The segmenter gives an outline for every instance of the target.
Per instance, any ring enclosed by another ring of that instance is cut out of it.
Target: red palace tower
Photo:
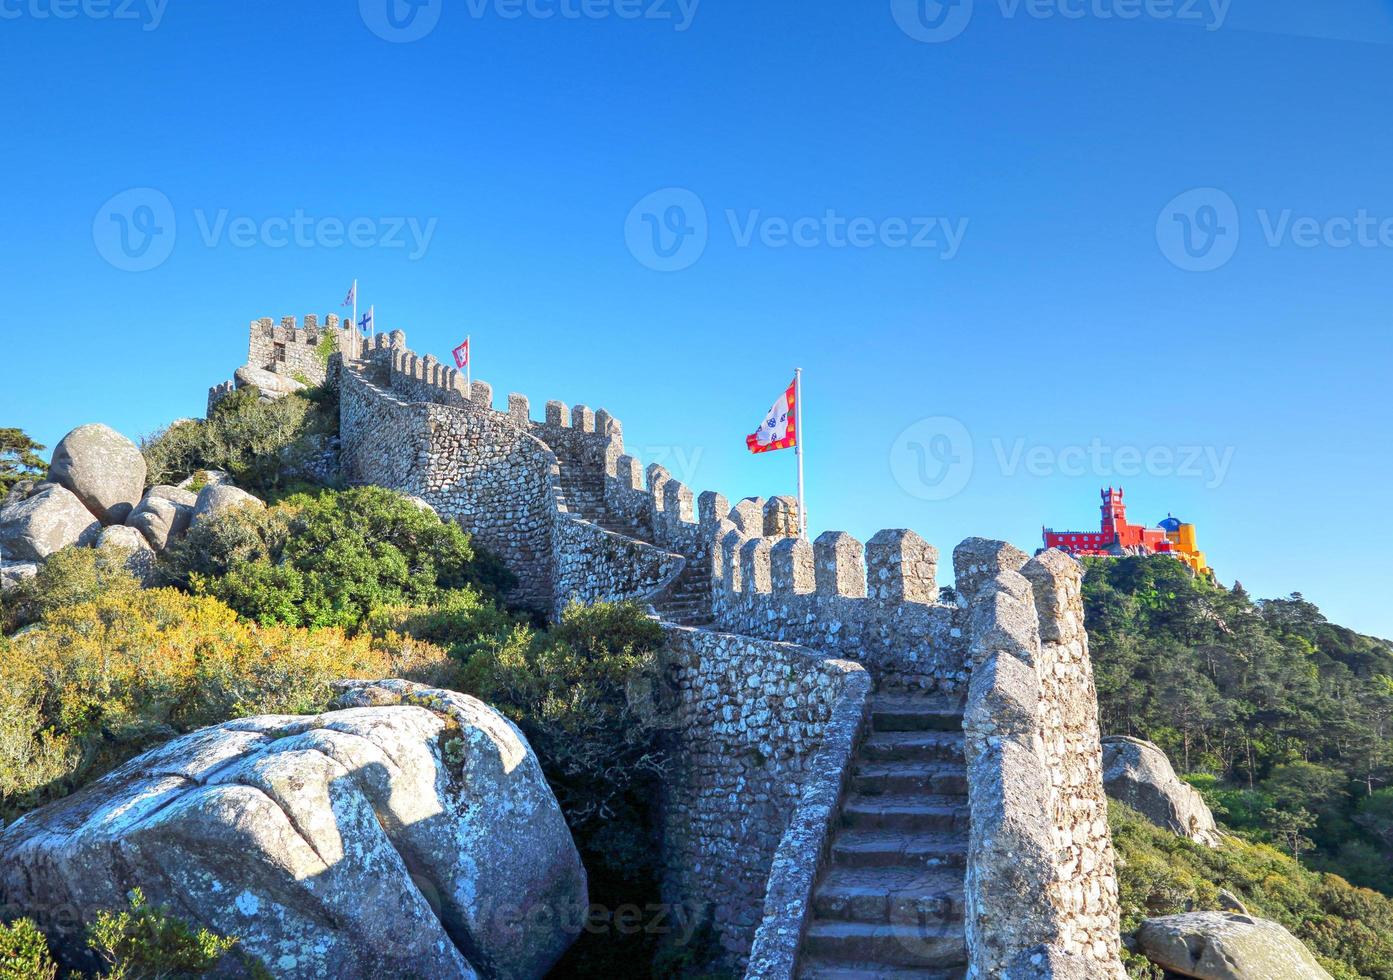
[[[1074,555],[1113,556],[1132,554],[1172,553],[1175,549],[1164,528],[1153,528],[1128,523],[1122,488],[1109,488],[1102,491],[1101,528],[1098,532],[1056,531],[1046,528],[1043,532],[1045,548],[1058,548]]]

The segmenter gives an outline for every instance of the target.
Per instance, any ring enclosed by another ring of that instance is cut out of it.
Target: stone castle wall
[[[664,899],[670,905],[703,908],[732,962],[745,963],[762,918],[771,867],[804,790],[817,773],[816,759],[832,725],[861,719],[871,682],[861,665],[831,658],[797,646],[704,630],[668,626],[664,662],[678,691],[678,707],[673,721],[672,754],[676,762],[663,799]]]
[[[973,977],[1033,977],[1045,973],[1040,963],[1073,961],[1083,976],[1121,978],[1118,894],[1103,784],[1096,697],[1083,622],[1081,565],[1058,551],[1032,559],[1002,543],[970,538],[954,552],[960,590],[969,597],[971,677],[964,721],[971,815],[965,914]]]
[[[1075,562],[1050,554],[1031,562],[1009,546],[971,540],[954,552],[954,600],[940,601],[937,550],[909,530],[882,531],[865,544],[834,531],[811,543],[791,536],[787,503],[749,498],[732,506],[718,493],[695,494],[663,469],[624,455],[621,425],[605,412],[548,402],[543,421],[531,420],[529,399],[510,394],[506,411],[495,410],[489,385],[465,385],[456,371],[409,351],[396,332],[367,341],[345,358],[340,381],[343,466],[349,480],[382,484],[421,497],[501,557],[521,579],[512,601],[554,613],[569,600],[656,599],[693,563],[711,569],[715,626],[704,631],[667,626],[669,668],[679,693],[673,743],[678,764],[662,807],[667,901],[704,904],[732,962],[744,965],[754,943],[762,951],[749,976],[789,975],[829,819],[840,800],[851,748],[863,734],[869,686],[965,693],[972,824],[967,884],[969,938],[975,976],[1043,976],[1059,957],[1085,964],[1085,975],[1117,976],[1118,911],[1103,792],[1097,714]],[[609,512],[638,525],[656,546],[604,530],[558,503],[559,461],[596,472]]]
[[[320,344],[325,336],[333,336],[336,350],[352,360],[358,356],[363,339],[348,320],[340,321],[336,314],[326,314],[322,326],[317,315],[308,313],[303,319],[303,324],[297,324],[295,317],[283,317],[278,325],[271,317],[251,321],[247,364],[289,377],[306,377],[311,384],[322,384],[326,379],[326,364],[319,351]]]

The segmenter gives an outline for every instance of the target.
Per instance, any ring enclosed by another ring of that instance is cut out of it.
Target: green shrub
[[[239,486],[266,498],[285,491],[298,467],[321,448],[322,438],[337,433],[337,394],[319,387],[264,403],[254,386],[238,390],[217,404],[206,421],[183,420],[146,439],[141,447],[147,463],[147,479],[150,484],[175,483],[199,470],[225,470]]]
[[[1123,933],[1134,931],[1144,918],[1218,908],[1218,891],[1225,888],[1240,898],[1254,915],[1277,921],[1307,945],[1336,980],[1393,980],[1393,901],[1370,889],[1356,888],[1337,876],[1309,871],[1275,848],[1229,836],[1220,848],[1205,848],[1148,823],[1140,814],[1120,804],[1111,803],[1110,819],[1117,858]],[[1138,956],[1127,957],[1131,976],[1159,980],[1160,973]]]
[[[47,940],[30,919],[20,919],[8,924],[0,923],[0,980],[55,980],[58,968],[50,955]]]
[[[139,888],[131,892],[129,908],[118,912],[101,911],[88,929],[88,944],[107,966],[101,980],[155,980],[202,975],[214,968],[237,944],[236,938],[223,937],[204,928],[195,928],[172,915],[167,907],[149,905]]]
[[[442,649],[399,634],[348,637],[335,628],[311,632],[281,625],[262,627],[242,620],[215,598],[189,596],[171,589],[104,592],[93,600],[50,609],[38,625],[0,644],[0,819],[11,819],[33,807],[58,798],[153,745],[172,736],[237,717],[267,713],[305,713],[323,709],[332,696],[331,682],[344,678],[404,677],[449,687],[458,685],[458,669]]]
[[[376,486],[293,496],[264,511],[238,509],[202,521],[162,557],[161,568],[170,583],[221,599],[241,614],[262,624],[281,623],[311,627],[336,626],[355,630],[375,610],[397,606],[422,606],[444,601],[453,590],[472,589],[492,595],[511,580],[496,559],[475,553],[468,534],[396,493]]]
[[[665,769],[665,755],[656,742],[661,720],[656,653],[662,642],[662,628],[633,603],[568,607],[560,623],[548,633],[538,635],[521,624],[474,654],[465,667],[465,687],[516,720],[543,761],[550,782],[578,838],[604,843],[590,848],[608,873],[632,880],[651,871],[653,855],[643,822],[636,817]]]
[[[107,595],[130,598],[139,593],[141,584],[124,568],[128,553],[118,547],[102,549],[67,547],[52,555],[40,568],[37,574],[0,594],[0,631],[7,635],[22,627],[39,621],[54,610]]]

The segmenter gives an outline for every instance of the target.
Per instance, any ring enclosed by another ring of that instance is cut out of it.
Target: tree
[[[19,428],[0,427],[0,494],[6,494],[19,481],[40,479],[47,473],[47,465],[37,454],[46,447],[34,441]]]

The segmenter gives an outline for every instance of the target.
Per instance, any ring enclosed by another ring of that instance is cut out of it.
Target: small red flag
[[[468,366],[470,353],[469,348],[471,341],[467,340],[454,349],[453,353],[456,365],[459,369],[463,369]]]

